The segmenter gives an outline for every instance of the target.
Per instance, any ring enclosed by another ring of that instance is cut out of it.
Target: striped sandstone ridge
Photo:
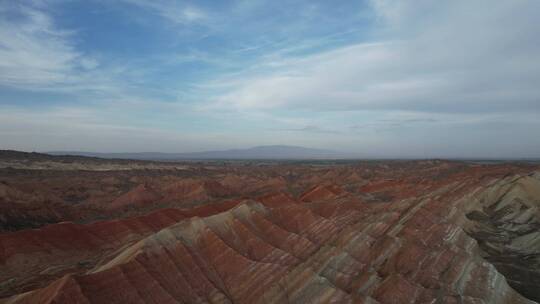
[[[348,195],[344,190],[327,186],[310,186],[300,197],[310,199],[296,200],[283,193],[259,196],[253,200],[232,201],[215,212],[196,211],[175,215],[175,209],[159,211],[144,217],[76,226],[91,233],[93,239],[78,243],[90,237],[73,237],[67,241],[53,240],[55,235],[62,239],[64,231],[73,224],[55,224],[36,230],[28,230],[1,235],[2,255],[1,274],[7,269],[22,272],[21,279],[32,278],[31,269],[73,256],[73,261],[63,261],[63,265],[78,263],[83,259],[93,261],[84,269],[56,273],[56,278],[39,288],[5,298],[0,303],[534,303],[512,288],[509,283],[517,288],[525,282],[514,278],[507,268],[523,266],[496,254],[510,250],[535,255],[540,248],[536,231],[529,229],[537,223],[540,194],[538,174],[510,173],[517,171],[506,167],[475,168],[440,175],[436,178],[410,182],[405,179],[379,178],[357,185],[358,179],[345,171],[342,176],[350,179],[341,185],[344,189],[359,186],[364,196]],[[28,234],[25,239],[33,249],[20,248],[21,237],[17,233]],[[498,235],[509,237],[505,242],[499,242]],[[100,235],[96,230],[100,224],[105,232]],[[113,229],[113,223],[125,228]],[[386,199],[376,201],[377,197],[383,195]],[[525,265],[534,270],[535,263]],[[160,221],[152,217],[168,218]],[[312,184],[321,182],[315,178]]]
[[[83,225],[66,222],[46,226],[39,229],[25,230],[9,233],[0,234],[0,297],[4,297],[14,293],[24,292],[38,287],[42,287],[67,273],[82,273],[113,258],[129,246],[145,237],[157,232],[164,228],[175,224],[181,220],[195,216],[206,216],[222,212],[235,206],[240,201],[228,201],[223,203],[206,205],[201,207],[186,210],[178,209],[162,209],[144,216],[125,219],[99,222]]]
[[[485,189],[476,194],[471,200],[466,213],[468,221],[466,230],[478,241],[484,257],[496,267],[501,273],[505,275],[509,283],[518,291],[529,298],[540,301],[540,245],[540,173],[531,173],[533,174],[511,176],[495,181]]]

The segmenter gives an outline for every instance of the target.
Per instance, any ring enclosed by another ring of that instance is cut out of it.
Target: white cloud
[[[208,19],[208,14],[201,8],[191,5],[184,4],[176,1],[162,0],[151,1],[141,0],[123,0],[124,2],[144,8],[152,10],[153,12],[171,22],[179,24],[185,24],[202,21]]]
[[[190,6],[183,8],[181,11],[181,19],[191,22],[201,20],[207,18],[207,16],[205,12],[204,13],[201,9],[191,6]]]
[[[0,21],[0,85],[32,90],[69,91],[84,89],[99,90],[105,88],[110,88],[110,83],[99,81],[110,79],[111,72],[105,73],[106,77],[96,77],[95,72],[91,74],[85,73],[96,69],[100,64],[98,60],[90,57],[78,50],[71,41],[76,32],[58,28],[49,14],[39,9],[40,5],[36,6],[10,3],[0,4],[2,17]]]
[[[129,63],[119,64],[115,58],[108,59],[108,64],[103,64],[97,58],[79,50],[73,42],[78,37],[76,31],[59,28],[46,7],[45,2],[27,4],[3,2],[0,5],[0,86],[15,88],[20,91],[68,94],[75,100],[98,100],[121,103],[125,100],[140,100],[137,90],[140,86],[134,81],[140,81],[144,78],[145,66],[131,65]],[[16,104],[17,99],[5,101]],[[69,102],[62,98],[58,102]]]
[[[81,56],[66,40],[69,33],[56,29],[50,17],[42,12],[29,8],[18,10],[23,16],[22,20],[11,20],[3,17],[0,23],[0,84],[7,85],[44,84],[67,81],[67,76]]]
[[[99,66],[99,62],[95,59],[91,58],[84,58],[80,60],[80,64],[84,69],[89,70],[94,69]]]
[[[516,110],[539,111],[540,89],[540,73],[540,29],[535,12],[540,10],[540,1],[485,2],[453,1],[442,3],[438,1],[421,1],[379,0],[372,3],[383,29],[379,33],[385,39],[380,43],[368,43],[358,44],[300,58],[296,57],[273,58],[271,62],[258,62],[259,67],[233,79],[223,77],[222,82],[228,84],[229,92],[216,97],[214,105],[239,109],[269,109],[278,108],[324,110],[367,110],[376,109],[439,112],[482,112]],[[268,69],[269,65],[280,68]]]

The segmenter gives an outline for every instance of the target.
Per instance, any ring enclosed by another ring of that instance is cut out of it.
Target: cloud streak
[[[274,60],[273,65],[282,67],[267,74],[262,70],[252,71],[233,80],[229,92],[216,98],[216,105],[242,109],[263,109],[284,108],[307,109],[322,111],[377,110],[389,110],[429,112],[473,112],[482,113],[506,111],[539,111],[540,75],[536,72],[540,67],[540,29],[536,26],[536,17],[532,12],[540,10],[540,4],[535,1],[523,1],[490,3],[488,9],[485,2],[456,1],[446,4],[434,5],[432,1],[411,2],[410,1],[372,1],[386,39],[378,43],[362,43],[300,58],[284,57]],[[432,14],[420,15],[415,12],[425,12],[426,6],[433,10]]]
[[[299,128],[294,128],[278,129],[277,131],[298,132],[310,133],[327,134],[339,134],[340,132],[338,131],[324,128],[314,125],[306,125],[306,126]]]
[[[180,3],[178,1],[158,0],[154,1],[136,0],[121,0],[126,3],[138,6],[144,9],[149,9],[161,17],[175,24],[180,24],[185,25],[196,22],[201,22],[208,19],[209,17],[207,12],[197,6]]]
[[[0,20],[0,85],[19,87],[48,85],[52,84],[70,82],[71,80],[69,76],[79,66],[84,64],[82,54],[71,45],[67,38],[73,33],[57,29],[49,16],[39,10],[12,3],[9,8],[1,13],[3,16]],[[21,14],[22,18],[18,20],[10,20],[9,14]]]

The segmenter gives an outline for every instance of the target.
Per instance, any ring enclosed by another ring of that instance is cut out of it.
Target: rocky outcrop
[[[107,205],[107,208],[112,210],[121,209],[129,207],[141,207],[158,202],[162,199],[162,196],[150,186],[145,184],[140,184],[128,192],[122,195],[116,199],[111,203]]]
[[[540,173],[527,175],[509,176],[495,182],[486,189],[481,191],[472,198],[466,214],[467,220],[467,230],[478,242],[482,251],[482,255],[496,267],[507,279],[511,286],[529,298],[540,301],[540,252]]]
[[[334,199],[338,197],[344,193],[343,189],[336,185],[317,185],[305,193],[299,199],[304,202],[309,202]]]
[[[164,195],[163,201],[167,202],[176,201],[183,201],[196,202],[208,200],[211,198],[226,197],[232,195],[232,191],[216,181],[208,180],[182,179],[182,180],[174,182],[166,186],[163,191]]]

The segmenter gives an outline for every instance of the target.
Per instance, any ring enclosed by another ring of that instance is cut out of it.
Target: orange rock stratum
[[[0,303],[534,303],[540,299],[540,167],[534,164],[500,163],[491,164],[442,161],[352,161],[348,162],[280,163],[187,163],[182,166],[152,163],[152,167],[103,170],[14,168],[0,169],[0,224]]]

